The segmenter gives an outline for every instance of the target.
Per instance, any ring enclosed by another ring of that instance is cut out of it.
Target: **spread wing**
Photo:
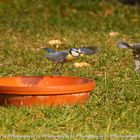
[[[91,55],[95,54],[101,50],[97,47],[91,47],[93,46],[88,47],[84,46],[86,47],[81,47],[81,53],[85,55]]]
[[[140,51],[140,43],[137,43],[129,45],[128,43],[122,41],[118,41],[120,42],[117,42],[117,46],[120,48],[128,48],[136,51]]]
[[[56,51],[51,48],[44,48],[44,50],[50,53],[55,53]]]
[[[135,49],[140,51],[140,43],[135,43],[137,44],[133,44],[131,45],[132,49]]]
[[[50,53],[45,56],[47,59],[53,62],[57,63],[61,63],[65,62],[66,58],[66,55],[69,53],[65,52],[57,52],[53,53]]]
[[[117,43],[117,47],[122,48],[130,48],[130,45],[127,43],[122,41],[118,41]]]

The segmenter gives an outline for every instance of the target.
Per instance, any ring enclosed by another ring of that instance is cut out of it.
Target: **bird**
[[[48,60],[56,64],[55,67],[55,71],[57,70],[58,73],[58,64],[61,64],[62,65],[67,62],[79,57],[83,57],[85,55],[89,55],[96,54],[99,50],[99,48],[90,46],[86,47],[87,46],[82,46],[78,48],[71,48],[67,50],[61,51],[55,51],[54,49],[47,47],[43,49],[48,52],[47,53],[45,56]]]
[[[139,75],[140,73],[140,43],[129,44],[129,43],[123,41],[119,41],[118,40],[117,45],[119,48],[130,49],[132,50],[133,57],[135,65],[135,70]]]

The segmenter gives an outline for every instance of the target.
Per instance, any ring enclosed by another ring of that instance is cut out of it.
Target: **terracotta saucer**
[[[75,104],[82,103],[88,98],[90,91],[94,89],[96,84],[97,83],[93,80],[86,78],[77,77],[61,76],[22,76],[20,77],[1,77],[0,80],[0,105],[7,105],[26,106],[39,105],[56,106],[60,105],[60,106],[65,104],[70,105]]]

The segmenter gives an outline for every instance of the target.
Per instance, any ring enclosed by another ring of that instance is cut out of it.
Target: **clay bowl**
[[[22,77],[4,77],[0,78],[0,105],[8,105],[25,106],[40,105],[55,106],[59,106],[67,104],[68,105],[76,104],[80,104],[84,102],[88,98],[90,91],[94,89],[95,87],[96,82],[93,80],[86,78],[75,77],[59,76],[24,76]]]

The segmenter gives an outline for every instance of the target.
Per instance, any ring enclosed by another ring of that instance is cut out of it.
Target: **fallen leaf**
[[[110,31],[109,36],[116,36],[120,33],[116,32],[111,32]]]
[[[113,14],[113,10],[111,9],[105,9],[104,14],[106,16],[112,16]]]
[[[61,47],[59,46],[63,44],[60,40],[50,40],[46,43],[51,46],[55,46],[57,48]]]
[[[67,11],[66,12],[66,8],[63,4],[63,6],[60,6],[60,13],[63,17],[67,17],[69,15]]]
[[[74,66],[78,68],[79,67],[87,67],[92,66],[88,63],[87,62],[83,62],[77,63],[79,62],[75,63],[74,62]]]

